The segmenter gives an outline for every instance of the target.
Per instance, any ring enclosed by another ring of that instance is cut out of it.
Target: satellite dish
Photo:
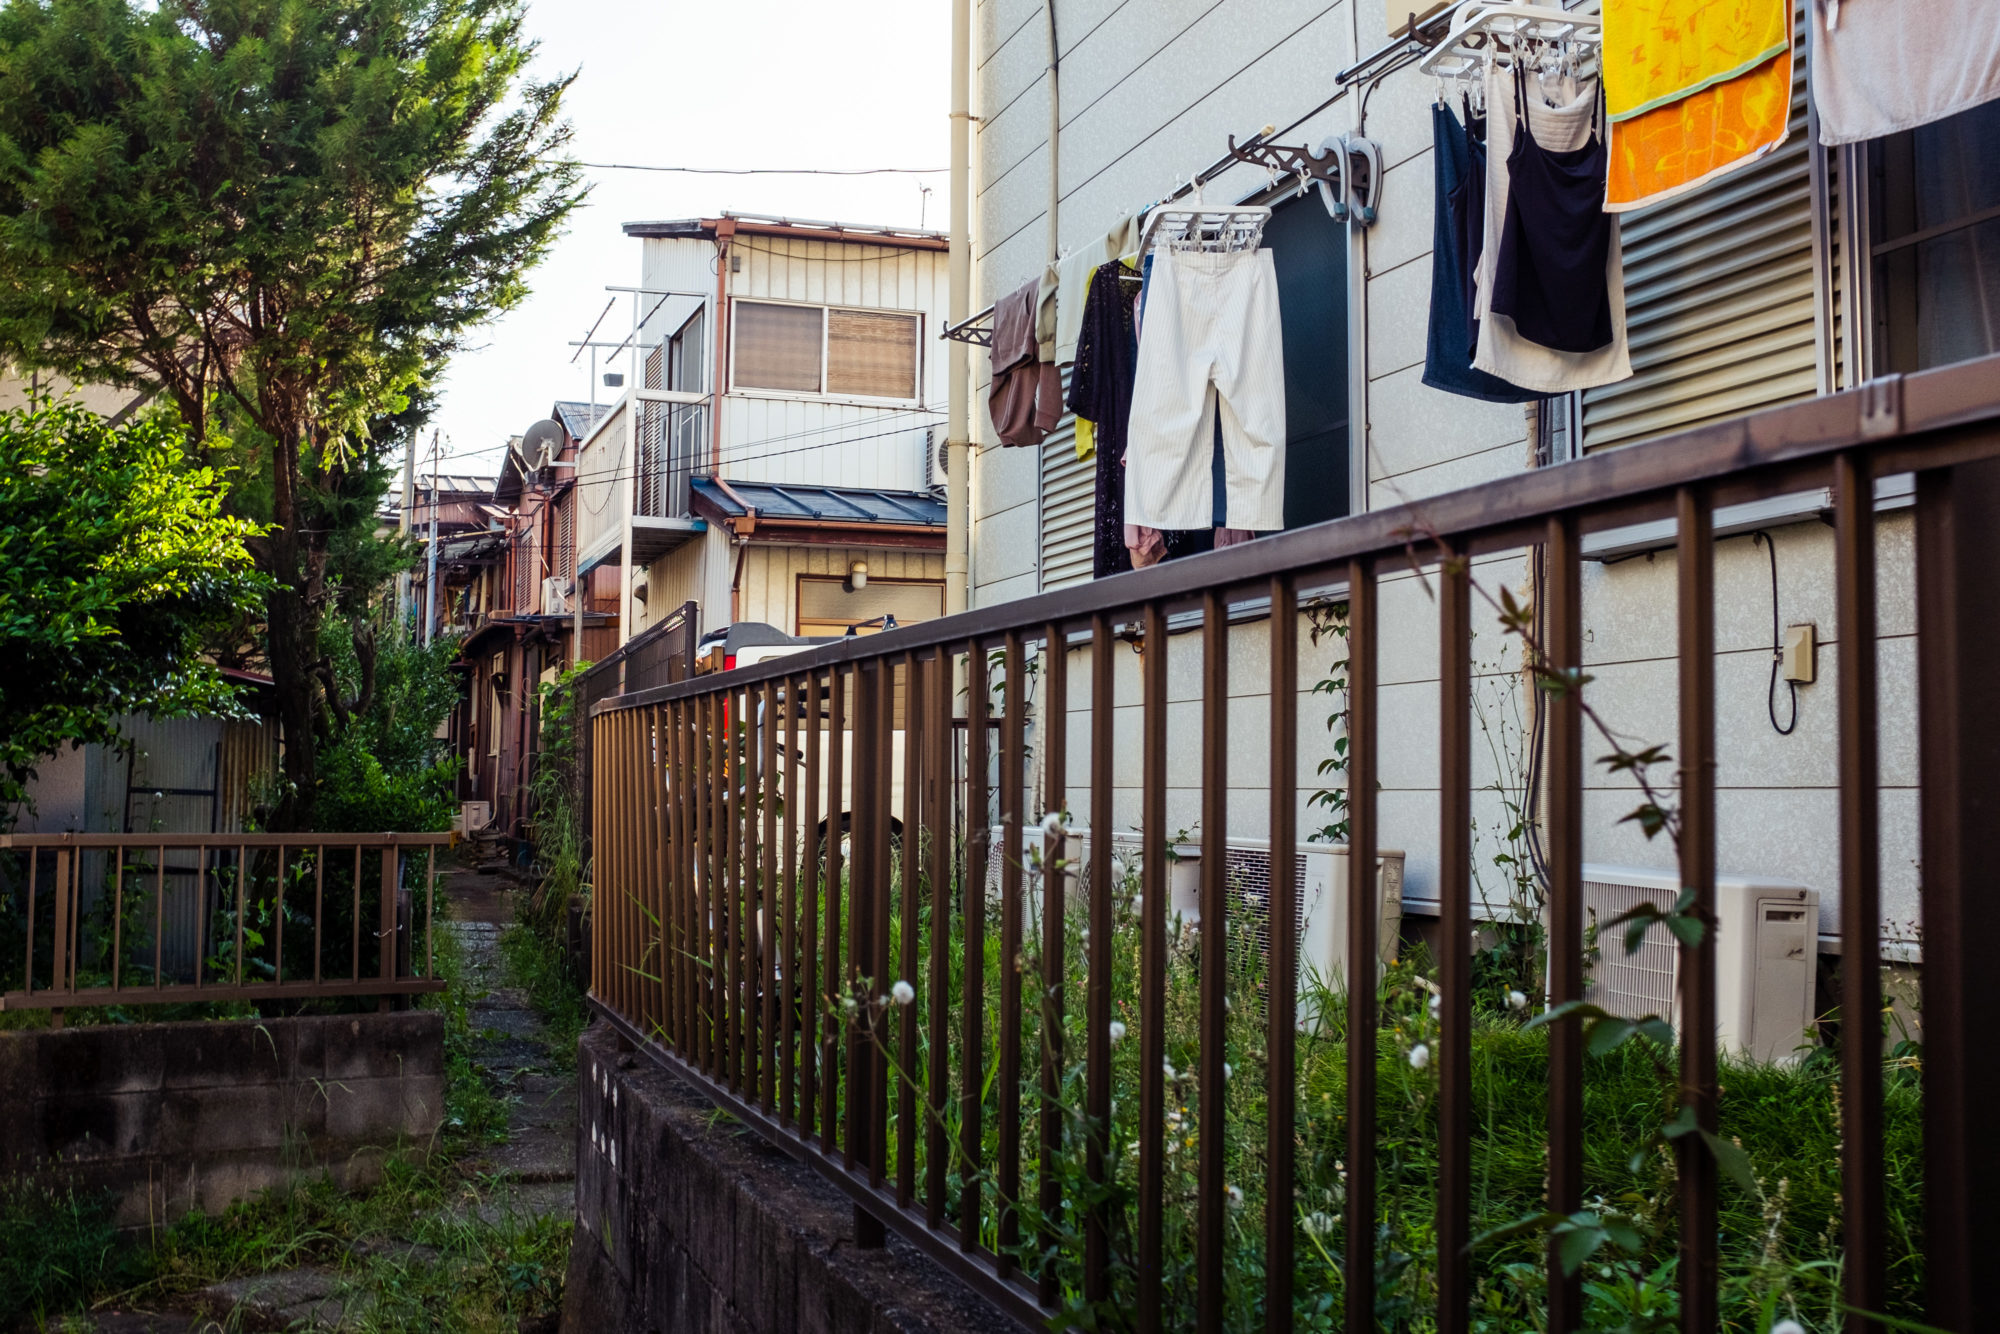
[[[522,439],[522,451],[524,456],[532,461],[531,466],[536,469],[546,467],[567,444],[568,436],[564,426],[552,419],[543,419],[532,424],[524,433]]]

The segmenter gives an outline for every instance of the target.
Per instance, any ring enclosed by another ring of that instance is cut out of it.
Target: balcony
[[[706,453],[709,434],[710,395],[684,391],[640,389],[627,394],[584,443],[578,470],[578,570],[583,573],[602,564],[624,561],[643,567],[705,531],[705,522],[690,515],[691,477]]]

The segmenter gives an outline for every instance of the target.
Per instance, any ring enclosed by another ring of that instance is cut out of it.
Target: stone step
[[[572,1127],[525,1125],[511,1131],[508,1139],[483,1151],[478,1164],[488,1173],[504,1181],[525,1184],[544,1184],[574,1181],[576,1162],[575,1131]]]
[[[348,1289],[340,1275],[330,1269],[314,1266],[235,1279],[211,1285],[198,1295],[202,1309],[217,1318],[227,1320],[230,1328],[254,1331],[354,1329],[362,1324],[375,1301],[369,1293]]]

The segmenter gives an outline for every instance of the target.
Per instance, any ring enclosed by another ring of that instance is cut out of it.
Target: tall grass
[[[998,1213],[1010,1204],[1020,1216],[1019,1264],[1029,1276],[1052,1270],[1064,1303],[1060,1324],[1093,1329],[1125,1329],[1135,1308],[1139,1114],[1139,868],[1132,864],[1114,890],[1113,1013],[1124,1034],[1114,1047],[1108,1203],[1114,1219],[1110,1301],[1083,1302],[1083,1202],[1099,1196],[1084,1174],[1085,907],[1072,886],[1065,919],[1063,1044],[1067,1058],[1056,1103],[1046,1107],[1038,1084],[1043,1009],[1036,867],[1025,876],[1023,950],[1015,961],[999,957],[999,904],[989,904],[986,939],[966,941],[958,912],[935,915],[928,886],[918,886],[919,957],[928,960],[933,930],[949,930],[947,995],[927,995],[928,962],[911,978],[858,978],[843,964],[843,995],[819,1000],[826,1013],[856,1015],[899,1077],[909,1071],[921,1087],[931,1006],[946,1006],[952,1038],[944,1109],[953,1225],[966,1182],[980,1192],[983,1245],[999,1248]],[[1838,1069],[1824,1053],[1785,1066],[1724,1059],[1719,1110],[1722,1135],[1740,1140],[1756,1171],[1757,1190],[1722,1185],[1720,1226],[1725,1327],[1764,1333],[1774,1312],[1817,1330],[1837,1328],[1840,1248]],[[1593,1208],[1632,1227],[1640,1246],[1599,1250],[1585,1273],[1591,1329],[1666,1329],[1677,1315],[1672,1279],[1677,1233],[1674,1162],[1654,1133],[1677,1112],[1672,1052],[1637,1040],[1585,1064],[1586,1186]],[[1410,1053],[1437,1040],[1429,960],[1419,947],[1385,967],[1377,985],[1383,1026],[1371,1036],[1380,1088],[1376,1150],[1379,1198],[1374,1246],[1379,1319],[1389,1329],[1432,1329],[1438,1274],[1433,1217],[1437,1165],[1436,1070]],[[1474,1232],[1498,1230],[1544,1208],[1548,1036],[1505,1005],[1513,973],[1511,946],[1481,966],[1472,1044]],[[1348,1240],[1343,1234],[1347,1005],[1334,979],[1308,979],[1299,1009],[1318,1018],[1298,1039],[1294,1303],[1295,1328],[1338,1329]],[[1266,1062],[1265,974],[1247,930],[1221,951],[1229,974],[1223,1138],[1230,1207],[1225,1281],[1228,1330],[1263,1328]],[[1200,1154],[1198,976],[1210,947],[1197,927],[1170,926],[1166,990],[1165,1301],[1169,1327],[1193,1329],[1196,1169]],[[1892,1228],[1891,1314],[1917,1315],[1922,1293],[1920,1083],[1907,1066],[1891,1073],[1886,1107]],[[1541,1236],[1520,1234],[1493,1240],[1474,1250],[1475,1328],[1509,1334],[1545,1328]],[[985,966],[980,1088],[983,1146],[977,1166],[959,1158],[963,960],[968,948],[980,950]],[[999,1086],[1000,980],[1006,966],[1022,967],[1022,1085]],[[1024,1159],[1020,1199],[1004,1202],[994,1187],[1000,1106],[1010,1100],[1021,1108]],[[914,1050],[899,1049],[900,1011],[888,993],[898,979],[913,985],[919,1037]],[[901,1135],[913,1137],[919,1184],[927,1172],[924,1098],[916,1125],[890,1125],[890,1163]],[[1064,1151],[1040,1161],[1038,1116],[1062,1118]],[[1043,1173],[1054,1177],[1065,1207],[1046,1219],[1036,1209]],[[892,884],[892,959],[901,958],[902,885]]]

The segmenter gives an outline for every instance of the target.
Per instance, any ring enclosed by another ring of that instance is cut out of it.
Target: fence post
[[[66,989],[71,971],[70,932],[73,912],[72,853],[66,846],[55,852],[55,891],[53,935],[51,945],[51,991],[60,992]],[[32,935],[33,925],[31,921],[28,928]]]
[[[394,979],[397,956],[399,879],[398,866],[399,851],[393,842],[382,851],[381,874],[378,902],[379,977],[382,982],[389,983]],[[385,1013],[391,1010],[393,998],[385,993],[378,1002],[378,1009]]]
[[[2000,565],[2000,461],[1919,473],[1917,551],[1918,668],[1924,940],[1924,1161],[1927,1323],[1966,1334],[2000,1329],[2000,1308],[1988,1293],[1990,1257],[2000,1249],[2000,1212],[1991,1205],[2000,1184],[2000,1155],[1991,1148],[1991,1110],[2000,1100],[2000,1070],[1991,1059],[1993,1036],[2000,1028],[2000,995],[1985,951],[2000,932],[2000,907],[1988,838],[2000,815],[2000,774],[1992,760],[2000,751],[2000,703],[1989,683],[1995,654],[2000,652],[2000,590],[1992,574]]]

